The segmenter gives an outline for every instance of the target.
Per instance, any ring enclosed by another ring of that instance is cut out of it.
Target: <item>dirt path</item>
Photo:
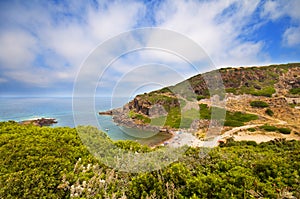
[[[249,133],[251,132],[244,131],[250,128],[255,128],[263,125],[267,123],[270,125],[292,125],[285,121],[280,119],[250,111],[244,110],[239,110],[232,108],[226,107],[226,110],[234,112],[238,111],[249,114],[253,114],[258,116],[263,119],[267,120],[263,122],[259,122],[255,124],[248,124],[243,126],[237,127],[235,127],[229,130],[224,132],[219,138],[221,139],[219,140],[224,140],[227,138],[232,137],[237,141],[247,140],[251,140],[256,142],[258,143],[262,142],[266,142],[277,138],[296,139],[299,140],[300,138],[299,136],[291,135],[285,135],[275,132],[268,132],[268,133],[261,131],[253,132]],[[203,101],[199,103],[203,103],[209,105],[210,105],[209,101]]]

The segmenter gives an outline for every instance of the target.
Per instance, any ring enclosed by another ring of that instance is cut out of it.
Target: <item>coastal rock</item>
[[[108,111],[99,112],[99,115],[113,115],[113,111],[112,110],[108,110]]]
[[[56,119],[52,118],[38,118],[40,119],[36,119],[21,121],[20,123],[24,125],[28,125],[31,124],[33,125],[42,127],[43,126],[49,126],[53,124],[57,123]]]

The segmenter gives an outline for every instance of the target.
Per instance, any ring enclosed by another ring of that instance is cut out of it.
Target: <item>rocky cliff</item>
[[[289,91],[294,88],[300,88],[300,63],[295,63],[293,64],[275,65],[260,67],[253,67],[227,68],[219,69],[220,74],[223,81],[224,86],[227,93],[232,93],[236,95],[247,94],[258,96],[263,96],[270,97],[273,95],[282,95],[288,97],[294,96],[297,97],[298,95],[291,94]],[[170,91],[175,89],[174,88],[178,87],[187,82],[183,82],[171,87],[171,89],[166,88],[146,94],[136,96],[129,104],[129,109],[143,114],[149,116],[151,108],[155,105],[160,105],[169,109],[172,107],[176,107],[180,106],[178,97],[183,98],[186,96],[176,96]],[[186,80],[193,90],[195,94],[204,98],[209,98],[209,92],[205,80],[201,74],[200,74]]]
[[[194,105],[198,106],[200,102],[196,102],[205,99],[209,100],[213,94],[209,92],[207,85],[208,81],[214,82],[209,78],[215,76],[216,72],[220,74],[227,95],[220,98],[225,98],[230,95],[237,96],[246,94],[252,96],[262,97],[266,99],[275,97],[292,98],[297,101],[300,96],[300,63],[294,63],[288,64],[254,67],[224,68],[214,71],[194,76],[179,84],[148,93],[136,96],[135,98],[114,114],[114,120],[121,125],[132,127],[146,127],[150,129],[154,126],[161,128],[169,128],[178,127],[178,123],[185,121],[185,126],[197,126],[193,118],[195,114],[192,110]],[[197,118],[199,125],[203,119],[208,118]],[[158,124],[160,120],[164,120],[164,124]],[[243,110],[243,107],[238,108],[234,110]],[[191,97],[190,92],[193,92],[195,95]],[[249,104],[243,104],[242,106],[248,107]],[[285,108],[289,104],[285,103]],[[185,112],[181,113],[183,109]],[[248,101],[244,103],[250,103]],[[276,108],[276,114],[278,112]]]

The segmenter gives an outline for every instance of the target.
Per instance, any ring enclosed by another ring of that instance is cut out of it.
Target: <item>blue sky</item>
[[[0,8],[0,96],[71,96],[76,77],[82,65],[91,52],[108,39],[122,33],[136,28],[151,27],[164,28],[175,31],[193,40],[204,50],[216,67],[264,65],[278,63],[299,62],[300,52],[300,1],[296,0],[260,1],[256,0],[250,1],[231,0],[209,1],[118,1],[70,1],[19,1],[1,0]],[[178,82],[195,74],[184,62],[177,57],[163,52],[141,51],[122,57],[114,63],[95,92],[100,95],[111,95],[113,90],[135,83],[130,92],[131,95]],[[137,80],[151,74],[145,65],[152,69],[155,64],[157,69],[152,75],[158,79],[169,79],[161,84],[157,84],[154,77],[151,84],[144,84]],[[178,72],[174,76],[168,76],[165,68]],[[178,78],[178,73],[182,74],[182,78]],[[120,83],[121,77],[125,79]]]

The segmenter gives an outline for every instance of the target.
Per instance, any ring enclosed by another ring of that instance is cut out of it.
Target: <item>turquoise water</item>
[[[53,118],[57,119],[58,123],[52,126],[65,126],[74,127],[78,125],[94,125],[87,119],[83,119],[79,121],[81,122],[75,124],[73,117],[72,102],[72,98],[42,98],[38,97],[34,98],[22,97],[10,98],[6,97],[2,97],[0,100],[0,121],[9,121],[7,120],[21,121],[36,118]],[[94,110],[90,112],[87,111],[82,113],[83,117],[81,118],[89,118],[90,115],[97,118],[99,128],[107,133],[111,139],[116,140],[135,140],[139,141],[143,143],[148,143],[154,141],[158,141],[166,137],[160,134],[156,134],[150,137],[144,135],[148,133],[137,129],[131,131],[127,129],[125,131],[120,127],[115,124],[112,120],[111,116],[107,116],[99,115],[98,112],[107,110],[119,107],[127,102],[127,99],[123,98],[115,99],[113,101],[109,98],[105,97],[95,98]],[[79,101],[84,105],[85,99]]]

